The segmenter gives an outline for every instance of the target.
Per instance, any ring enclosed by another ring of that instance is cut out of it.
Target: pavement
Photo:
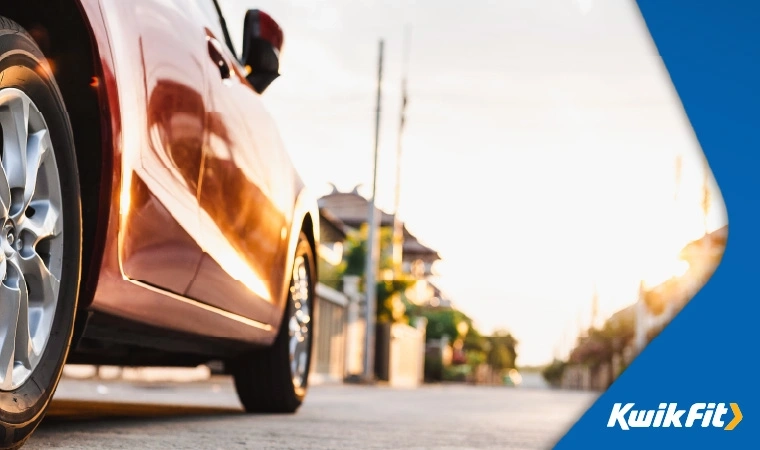
[[[327,385],[313,387],[300,411],[294,415],[247,415],[243,413],[229,377],[213,377],[207,381],[187,382],[149,382],[63,379],[59,386],[47,416],[23,449],[253,449],[527,449],[550,448],[556,441],[592,403],[597,394],[526,387],[495,387],[456,385],[428,385],[415,389],[395,389],[381,386]]]

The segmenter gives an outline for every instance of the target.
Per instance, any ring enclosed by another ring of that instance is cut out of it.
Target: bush
[[[566,363],[560,360],[555,360],[551,364],[544,368],[542,374],[545,380],[552,386],[558,386],[561,382]]]
[[[454,366],[450,366],[443,369],[443,380],[446,381],[462,382],[466,382],[468,377],[471,372],[470,366],[466,365],[458,365]]]
[[[472,367],[476,367],[481,364],[485,364],[487,356],[484,352],[476,350],[470,350],[465,352],[466,357],[468,365]]]

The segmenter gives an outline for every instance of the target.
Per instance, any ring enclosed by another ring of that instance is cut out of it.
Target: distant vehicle
[[[283,33],[274,19],[257,9],[246,12],[241,53],[235,51],[217,0],[24,0],[0,4],[0,247],[0,448],[18,448],[40,423],[66,363],[148,366],[195,366],[211,361],[223,361],[226,372],[232,375],[247,412],[295,413],[306,395],[310,362],[319,214],[316,199],[308,192],[283,147],[275,124],[259,96],[278,76]]]

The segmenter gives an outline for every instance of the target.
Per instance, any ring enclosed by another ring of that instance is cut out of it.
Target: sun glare
[[[678,278],[685,275],[689,268],[689,264],[685,261],[678,259],[669,258],[661,261],[645,270],[642,280],[643,280],[645,287],[653,287],[661,284],[672,278]]]

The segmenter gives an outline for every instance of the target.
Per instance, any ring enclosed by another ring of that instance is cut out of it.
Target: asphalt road
[[[594,400],[594,394],[526,388],[438,385],[409,390],[349,385],[313,387],[305,404],[295,416],[244,415],[229,379],[222,378],[202,383],[150,384],[63,380],[47,416],[24,449],[269,449],[410,449],[414,448],[465,449],[549,448]]]

